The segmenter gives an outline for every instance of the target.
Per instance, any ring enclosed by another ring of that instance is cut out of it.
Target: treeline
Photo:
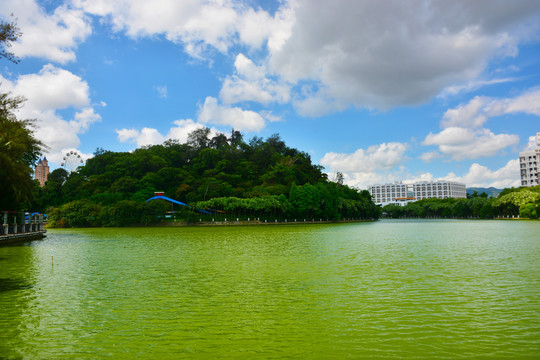
[[[374,205],[368,192],[350,188],[339,181],[335,182],[329,181],[321,166],[313,164],[309,154],[287,146],[276,133],[265,140],[256,136],[246,142],[240,132],[232,130],[230,137],[220,133],[211,138],[208,127],[191,132],[186,143],[170,140],[160,145],[143,147],[131,152],[114,152],[98,149],[87,163],[71,175],[62,169],[56,169],[50,175],[44,188],[35,187],[33,208],[49,212],[52,224],[59,226],[123,226],[160,221],[158,217],[171,208],[171,204],[151,205],[145,202],[157,191],[163,191],[167,197],[189,204],[189,209],[175,204],[175,216],[187,221],[211,218],[218,216],[285,219],[302,218],[338,220],[344,218],[377,219],[381,210]]]
[[[411,203],[403,207],[396,205],[388,205],[383,208],[383,216],[393,218],[415,217],[422,218],[436,217],[439,218],[469,218],[490,219],[498,217],[516,217],[532,219],[538,219],[540,215],[540,186],[535,187],[519,188],[512,188],[503,190],[497,198],[489,197],[484,194],[479,195],[475,193],[467,199],[426,199]]]

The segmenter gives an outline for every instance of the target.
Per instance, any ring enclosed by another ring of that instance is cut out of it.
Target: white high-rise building
[[[461,183],[443,180],[427,182],[429,181],[418,182],[411,184],[396,183],[380,184],[373,185],[369,187],[369,191],[375,203],[383,205],[394,204],[405,205],[410,202],[423,199],[434,198],[444,199],[447,198],[465,198],[467,197],[465,184]]]
[[[527,186],[527,187],[539,185],[540,183],[540,133],[536,133],[536,141],[537,145],[536,149],[522,152],[519,153],[520,167],[521,182],[521,186]]]

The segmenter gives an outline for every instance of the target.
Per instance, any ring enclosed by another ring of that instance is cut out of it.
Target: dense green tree
[[[8,94],[0,94],[0,209],[13,210],[19,210],[19,206],[24,202],[28,202],[32,200],[34,184],[32,178],[32,168],[39,158],[44,146],[40,141],[35,138],[31,129],[33,124],[32,120],[17,120],[13,113],[22,103],[22,99],[10,98]]]
[[[35,184],[32,179],[32,169],[44,148],[43,144],[34,137],[32,129],[33,120],[20,120],[16,118],[15,113],[22,105],[24,99],[20,97],[14,97],[10,93],[0,92],[0,209],[11,210],[20,210],[20,206],[32,204]],[[15,23],[1,21],[0,26],[0,58],[5,58],[13,62],[19,62],[14,54],[8,51],[11,43],[17,40],[21,34]]]
[[[192,132],[188,135],[188,139],[187,144],[191,146],[194,150],[201,150],[209,147],[210,141],[209,137],[211,130],[206,127],[197,129]]]
[[[539,218],[540,212],[540,204],[528,203],[520,206],[519,210],[519,214],[520,218],[537,219]]]

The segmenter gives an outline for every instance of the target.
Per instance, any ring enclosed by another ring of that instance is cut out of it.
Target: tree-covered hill
[[[187,218],[198,218],[197,209],[205,208],[237,216],[288,218],[286,217],[338,219],[343,218],[377,218],[380,211],[373,203],[368,192],[352,189],[342,184],[329,181],[321,166],[313,164],[309,154],[287,146],[277,134],[265,139],[255,137],[246,142],[240,132],[232,130],[230,137],[220,134],[210,137],[210,129],[204,128],[195,131],[189,135],[187,144],[170,140],[160,145],[144,147],[131,152],[114,152],[98,149],[92,158],[76,172],[68,175],[62,168],[52,172],[44,188],[39,190],[35,205],[42,210],[49,208],[53,221],[58,221],[58,225],[73,226],[125,225],[156,220],[151,214],[165,211],[167,207],[144,203],[157,191],[162,191],[169,197],[194,206],[189,210],[183,209],[183,216]],[[69,219],[75,213],[83,213],[84,221]]]

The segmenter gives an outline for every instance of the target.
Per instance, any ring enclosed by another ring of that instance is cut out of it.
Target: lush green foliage
[[[395,205],[388,205],[383,208],[383,215],[394,218],[409,217],[476,218],[487,219],[497,217],[517,216],[524,218],[537,219],[540,212],[540,186],[526,188],[516,188],[506,189],[496,198],[490,198],[482,194],[474,194],[466,199],[426,199],[411,203],[403,207]]]
[[[93,157],[76,173],[68,174],[59,168],[51,173],[48,181],[35,202],[35,206],[43,210],[50,206],[57,207],[52,213],[51,222],[59,226],[121,226],[135,223],[152,222],[151,214],[158,214],[157,209],[153,212],[142,204],[157,191],[163,191],[169,197],[192,205],[192,209],[177,209],[182,211],[178,217],[188,221],[197,221],[221,214],[230,218],[259,218],[263,217],[281,219],[291,218],[328,219],[335,220],[343,218],[377,218],[380,212],[366,191],[361,192],[341,184],[328,181],[320,166],[312,164],[310,156],[306,153],[287,147],[278,135],[273,135],[265,140],[255,137],[248,142],[244,141],[241,133],[233,130],[230,137],[220,134],[210,138],[208,129],[199,129],[190,134],[185,145],[175,141],[168,141],[163,144],[141,148],[129,153],[118,153],[98,149]],[[214,216],[206,216],[196,209],[214,209]],[[69,210],[78,216],[68,217]]]
[[[38,159],[42,146],[40,142],[34,138],[33,134],[30,128],[31,121],[19,121],[8,116],[0,108],[0,209],[5,210],[18,210],[31,200],[34,188],[34,183],[32,179],[32,167]],[[0,93],[0,102],[2,97]]]
[[[31,128],[32,120],[20,120],[16,118],[15,113],[23,103],[24,99],[19,97],[14,97],[9,93],[0,92],[0,210],[19,210],[28,206],[34,194],[34,183],[32,179],[32,167],[38,159],[43,146],[34,136]],[[5,58],[17,63],[17,58],[5,49],[21,35],[13,22],[0,22],[0,58]]]
[[[52,209],[49,215],[49,222],[54,227],[84,227],[107,226],[128,226],[132,224],[148,224],[155,223],[160,221],[160,214],[164,214],[169,209],[169,205],[162,202],[150,202],[140,203],[129,200],[122,200],[110,206],[95,203],[86,199],[72,201]]]

